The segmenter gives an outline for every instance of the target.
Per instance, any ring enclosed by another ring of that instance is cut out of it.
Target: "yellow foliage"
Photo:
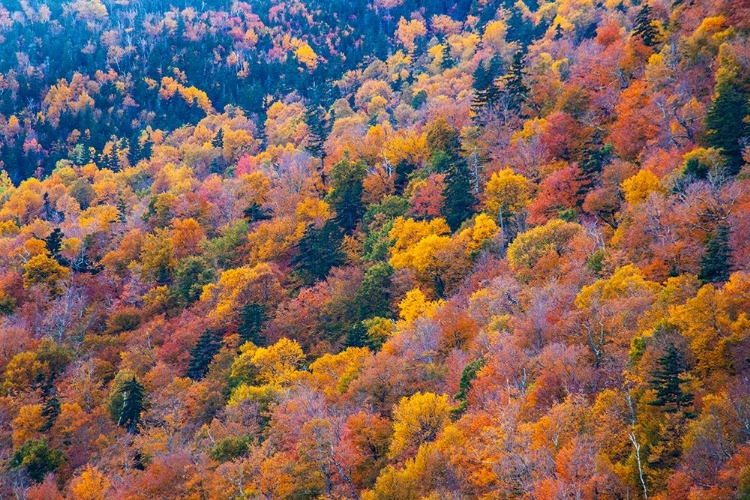
[[[89,464],[85,468],[82,473],[71,482],[71,491],[73,500],[104,500],[108,497],[107,493],[111,487],[111,483],[107,476],[100,472],[96,467]]]
[[[228,270],[223,272],[217,284],[209,284],[204,287],[201,297],[202,301],[214,304],[213,310],[209,313],[209,317],[225,322],[230,321],[244,304],[252,303],[265,304],[273,304],[281,298],[282,288],[276,272],[265,262],[252,267],[242,267]]]
[[[519,235],[508,247],[508,259],[512,267],[519,269],[523,268],[531,269],[546,255],[552,252],[562,255],[567,245],[575,236],[583,231],[580,225],[556,219],[552,219],[543,226],[537,227]]]
[[[485,206],[489,214],[496,217],[505,216],[516,213],[527,205],[530,199],[531,193],[531,186],[529,180],[522,175],[516,174],[509,168],[508,168],[492,175],[485,188]]]
[[[316,69],[318,62],[318,56],[310,46],[307,42],[303,42],[297,49],[295,53],[296,57],[299,62],[303,64],[310,70]]]
[[[625,180],[622,184],[622,188],[624,196],[627,202],[631,204],[636,204],[645,200],[653,193],[666,193],[666,189],[661,183],[657,176],[652,172],[648,170],[640,170],[636,175]]]
[[[450,408],[447,394],[437,395],[429,392],[425,393],[419,392],[411,396],[402,398],[393,411],[393,436],[389,451],[389,457],[396,458],[409,449],[418,449],[420,445],[434,440],[445,425],[449,422]]]
[[[441,300],[429,301],[421,290],[417,289],[413,289],[407,293],[405,297],[399,304],[400,318],[407,323],[411,322],[421,317],[425,317],[429,318],[433,316],[436,310],[445,303]]]

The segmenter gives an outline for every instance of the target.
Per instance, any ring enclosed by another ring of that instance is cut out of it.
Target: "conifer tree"
[[[505,89],[509,97],[509,107],[511,110],[520,111],[528,96],[529,88],[525,82],[525,57],[523,52],[520,50],[514,54],[512,63],[509,72],[505,77],[506,85]]]
[[[463,158],[448,165],[446,172],[445,185],[443,189],[444,202],[441,213],[453,232],[467,219],[472,216],[477,201],[474,193],[471,172]]]
[[[221,346],[221,337],[219,333],[214,330],[208,329],[200,335],[196,344],[191,351],[187,376],[194,380],[201,380],[207,373],[211,362]]]
[[[352,162],[346,159],[333,166],[331,173],[331,189],[326,200],[335,211],[335,221],[346,234],[350,234],[355,230],[365,211],[362,199],[364,177],[366,173],[366,166],[362,161]]]
[[[706,245],[706,251],[701,262],[701,269],[698,276],[704,283],[711,283],[724,282],[728,280],[731,272],[731,248],[729,244],[729,228],[725,225],[721,225],[708,239]]]
[[[693,395],[683,391],[682,386],[684,382],[680,377],[688,370],[681,354],[674,345],[669,345],[664,356],[657,360],[660,368],[655,371],[650,382],[651,386],[656,392],[656,397],[650,404],[656,406],[662,407],[665,412],[672,413],[678,412],[684,409],[690,405],[693,399]]]
[[[717,85],[715,96],[706,115],[705,122],[709,145],[721,150],[726,159],[730,175],[738,173],[743,163],[742,154],[745,143],[750,137],[750,92],[744,90],[738,82],[727,80]]]
[[[644,2],[636,17],[633,32],[634,35],[640,37],[646,47],[652,47],[657,44],[658,33],[656,29],[653,25],[653,12],[648,2]]]
[[[118,426],[126,428],[129,433],[133,434],[137,433],[138,427],[144,407],[144,386],[138,382],[135,377],[133,377],[124,383],[120,391],[122,399],[122,404],[119,411]]]
[[[297,245],[298,254],[293,257],[292,262],[297,274],[304,284],[310,285],[326,277],[331,268],[341,264],[344,260],[344,256],[341,251],[342,234],[336,223],[329,220],[320,228],[310,225]]]
[[[251,303],[243,306],[240,313],[240,323],[237,331],[240,337],[243,342],[251,342],[257,346],[265,346],[266,340],[262,330],[267,317],[265,307],[261,304],[255,303]]]

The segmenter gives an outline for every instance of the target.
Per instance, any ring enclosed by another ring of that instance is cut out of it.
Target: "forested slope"
[[[51,499],[255,498],[750,499],[750,4],[727,0],[365,1],[7,0],[0,5],[0,443],[0,498]]]

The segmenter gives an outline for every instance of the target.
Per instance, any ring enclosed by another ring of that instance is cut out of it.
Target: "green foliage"
[[[208,372],[210,363],[221,348],[221,344],[222,336],[220,332],[210,329],[208,329],[200,335],[196,344],[190,352],[190,359],[187,376],[194,380],[201,380]]]
[[[51,472],[55,472],[64,462],[64,458],[62,452],[50,448],[45,440],[27,440],[12,456],[10,463],[12,469],[23,469],[29,477],[29,478],[38,483],[43,481],[46,475]]]
[[[736,174],[743,163],[742,156],[743,141],[750,137],[750,122],[748,118],[750,114],[750,93],[736,81],[728,80],[717,85],[715,96],[706,115],[705,124],[707,131],[709,145],[722,151],[727,160],[728,167],[731,174]]]
[[[698,277],[705,283],[711,283],[724,282],[728,280],[731,272],[731,248],[729,242],[729,228],[725,225],[720,225],[718,229],[708,237],[705,253],[701,261],[701,268]]]
[[[682,377],[687,371],[687,367],[681,354],[674,345],[668,345],[666,352],[658,361],[660,368],[653,372],[650,382],[651,386],[655,391],[655,398],[650,404],[656,406],[662,407],[663,411],[670,413],[679,412],[689,407],[693,400],[693,395],[684,391],[682,387],[685,381]]]
[[[338,225],[332,221],[328,221],[319,228],[312,225],[307,228],[303,236],[297,245],[297,252],[292,261],[296,272],[303,284],[310,285],[326,277],[331,268],[343,263],[344,256],[341,250],[342,235]]]
[[[229,462],[244,456],[248,453],[251,440],[251,436],[244,436],[237,438],[225,438],[217,442],[211,450],[210,455],[212,459],[220,463]]]
[[[182,305],[187,306],[192,304],[200,298],[204,286],[214,281],[215,277],[215,273],[213,269],[207,265],[203,258],[195,256],[183,258],[178,263],[175,270],[175,279],[172,287],[175,295],[178,300]]]
[[[343,160],[332,167],[330,180],[331,188],[326,199],[335,212],[335,221],[345,234],[351,234],[354,230],[364,214],[365,209],[362,201],[363,187],[363,180],[367,170],[365,163],[360,161],[354,162]]]

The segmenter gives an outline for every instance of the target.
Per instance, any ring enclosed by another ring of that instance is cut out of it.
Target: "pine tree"
[[[464,221],[472,216],[474,212],[474,208],[477,200],[474,194],[471,172],[463,158],[449,164],[446,171],[445,184],[443,189],[444,203],[440,213],[445,219],[452,231],[455,231]]]
[[[46,246],[52,258],[53,258],[59,263],[64,266],[68,266],[69,262],[60,254],[62,240],[64,236],[62,232],[59,227],[55,228],[45,240]]]
[[[214,330],[208,329],[200,335],[196,344],[190,352],[190,359],[187,376],[194,380],[202,380],[208,372],[210,364],[214,357],[221,347],[221,337],[220,333]]]
[[[331,190],[325,199],[335,211],[335,221],[346,234],[352,234],[364,214],[364,204],[362,200],[364,178],[367,168],[362,161],[352,162],[346,159],[334,165],[331,171]]]
[[[650,403],[652,405],[662,407],[666,413],[673,413],[681,411],[690,405],[693,399],[693,395],[689,393],[684,392],[682,388],[683,380],[679,377],[683,374],[686,373],[687,369],[682,356],[674,345],[669,345],[664,356],[657,360],[660,368],[655,371],[650,382],[651,386],[656,392],[655,400]]]
[[[459,391],[454,397],[454,399],[460,402],[458,407],[453,410],[452,414],[454,418],[458,417],[465,412],[468,405],[467,397],[473,381],[479,371],[484,365],[486,361],[482,358],[478,358],[467,364],[462,372],[459,384]]]
[[[223,135],[223,130],[224,129],[220,128],[211,141],[212,147],[217,148],[223,148],[223,142],[224,144]]]
[[[721,225],[708,239],[706,245],[706,250],[701,262],[701,269],[698,276],[700,280],[706,283],[713,283],[724,282],[728,280],[731,272],[731,248],[729,244],[729,228],[725,225]]]
[[[127,156],[128,162],[131,166],[135,166],[142,157],[142,148],[140,142],[139,134],[135,134],[131,139],[127,141],[128,151]]]
[[[58,398],[54,395],[46,399],[44,406],[43,406],[41,415],[46,419],[43,425],[40,429],[43,433],[51,429],[60,413],[60,403]]]
[[[122,397],[122,405],[119,413],[118,426],[126,428],[129,433],[133,434],[137,433],[138,425],[141,420],[141,416],[144,406],[144,387],[133,376],[129,381],[125,382],[120,392]]]
[[[736,82],[726,81],[717,85],[716,94],[706,115],[705,122],[709,145],[721,150],[726,159],[730,175],[738,173],[743,163],[742,153],[744,144],[750,137],[750,92],[746,91]]]
[[[240,324],[237,331],[240,337],[243,342],[251,342],[257,346],[265,346],[266,340],[262,330],[267,317],[265,307],[261,304],[255,303],[251,303],[243,306],[240,312]]]
[[[525,82],[525,57],[523,52],[519,49],[514,55],[512,63],[509,72],[505,77],[506,85],[505,90],[509,97],[509,108],[512,110],[520,111],[528,96],[529,88]]]
[[[653,15],[652,10],[647,1],[642,6],[637,15],[635,20],[633,32],[634,35],[640,37],[646,47],[653,47],[657,43],[658,33],[656,29],[653,25]]]
[[[322,227],[318,228],[313,225],[308,226],[303,236],[297,244],[297,253],[292,260],[292,264],[295,268],[296,273],[305,285],[310,285],[326,277],[331,268],[341,264],[344,260],[344,256],[340,249],[343,237],[339,228],[334,221],[329,220]]]

